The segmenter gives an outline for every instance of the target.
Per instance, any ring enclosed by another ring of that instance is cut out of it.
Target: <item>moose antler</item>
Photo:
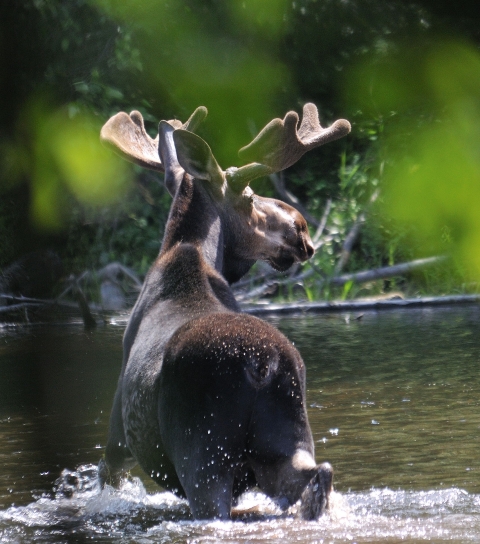
[[[124,158],[143,167],[159,171],[165,172],[164,183],[169,192],[173,197],[183,177],[184,171],[178,162],[175,148],[172,137],[173,132],[178,129],[190,130],[192,133],[205,118],[208,112],[206,108],[202,106],[195,110],[186,123],[177,120],[161,121],[159,125],[159,131],[156,138],[152,139],[146,132],[143,118],[140,112],[132,111],[129,116],[124,112],[119,113],[109,119],[101,129],[101,141]]]
[[[126,159],[147,168],[165,172],[165,183],[170,193],[174,195],[187,166],[189,173],[195,176],[202,175],[204,179],[215,180],[216,183],[222,183],[224,176],[206,143],[201,144],[199,137],[190,137],[187,133],[193,133],[207,115],[207,109],[199,106],[184,125],[178,120],[160,121],[158,136],[154,140],[146,133],[142,115],[137,111],[132,111],[130,115],[120,112],[108,120],[101,130],[101,140]],[[337,120],[329,128],[323,128],[320,124],[317,107],[312,103],[306,103],[303,108],[303,117],[299,126],[299,115],[293,111],[287,113],[283,120],[277,118],[270,121],[252,142],[238,151],[240,158],[251,163],[239,168],[227,168],[226,175],[229,185],[235,192],[240,192],[253,180],[259,177],[283,170],[297,162],[303,154],[312,149],[347,135],[351,129],[350,123],[343,119]],[[182,166],[176,155],[181,146]],[[199,170],[200,158],[206,161]]]
[[[278,172],[287,168],[297,162],[303,154],[310,150],[347,135],[351,129],[350,123],[344,119],[337,120],[329,128],[323,128],[320,123],[317,107],[312,103],[306,103],[303,108],[303,118],[299,127],[299,115],[293,111],[288,112],[283,120],[277,118],[269,122],[250,144],[239,150],[240,159],[253,163],[229,172],[229,181],[238,187],[245,186],[253,179],[258,176]]]
[[[129,116],[126,112],[120,112],[109,119],[102,128],[100,135],[101,141],[122,157],[143,167],[159,171],[164,171],[164,168],[159,157],[158,148],[158,136],[153,140],[146,132],[143,118],[140,112],[136,111],[132,111]]]
[[[166,166],[162,161],[159,151],[159,135],[154,140],[146,132],[142,115],[137,111],[132,111],[129,116],[126,112],[120,112],[109,119],[101,129],[100,140],[124,158],[143,167],[159,171],[164,171]],[[174,129],[182,128],[193,132],[205,118],[208,113],[206,107],[200,107],[195,110],[186,123],[176,120],[171,120],[167,123]]]

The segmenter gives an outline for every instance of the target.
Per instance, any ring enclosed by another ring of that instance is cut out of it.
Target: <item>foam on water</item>
[[[480,542],[480,496],[457,488],[426,491],[413,491],[382,489],[372,489],[366,492],[332,493],[329,513],[316,522],[305,522],[295,518],[295,510],[282,514],[272,501],[259,492],[251,492],[242,496],[235,510],[237,521],[223,522],[201,522],[192,520],[187,503],[168,492],[148,494],[138,477],[128,481],[118,490],[109,487],[99,490],[95,465],[80,466],[75,472],[64,470],[51,496],[43,496],[27,506],[12,507],[0,512],[0,542],[19,543],[65,542],[74,536],[94,542],[174,542],[203,543],[215,542],[230,543],[247,542],[252,543],[319,542],[416,542],[428,540],[438,542]]]

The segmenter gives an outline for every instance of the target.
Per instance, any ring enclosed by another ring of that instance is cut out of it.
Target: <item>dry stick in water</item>
[[[97,324],[91,313],[85,296],[78,282],[77,278],[73,276],[71,277],[72,287],[72,291],[77,301],[84,323],[85,329],[91,329],[96,328]]]

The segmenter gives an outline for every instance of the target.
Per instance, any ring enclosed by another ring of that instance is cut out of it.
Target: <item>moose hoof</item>
[[[98,481],[101,489],[108,485],[117,489],[121,487],[121,485],[124,481],[128,479],[128,473],[122,470],[115,472],[110,469],[106,462],[104,458],[99,460],[98,469]]]
[[[98,479],[100,486],[101,490],[102,489],[106,486],[105,485],[109,483],[109,472],[108,468],[104,459],[103,458],[99,460],[98,469]]]
[[[318,470],[316,474],[310,481],[301,496],[301,504],[299,510],[300,517],[306,521],[317,520],[324,512],[328,507],[328,501],[330,493],[332,489],[333,475],[333,469],[329,463],[324,463],[318,466]]]

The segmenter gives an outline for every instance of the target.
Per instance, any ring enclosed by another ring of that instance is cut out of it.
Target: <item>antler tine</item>
[[[154,140],[146,133],[143,118],[140,112],[136,111],[132,111],[129,115],[124,112],[120,112],[109,119],[101,129],[100,137],[102,142],[113,149],[118,154],[129,161],[137,164],[143,167],[159,171],[164,171],[158,152],[158,136]]]
[[[303,108],[303,118],[299,127],[299,115],[293,111],[287,113],[283,120],[277,118],[268,123],[252,142],[239,151],[239,156],[243,160],[264,165],[272,173],[283,170],[294,164],[309,150],[340,138],[348,134],[351,129],[350,123],[344,119],[337,120],[329,128],[323,128],[320,124],[317,107],[312,103],[306,103]],[[253,179],[249,170],[255,166],[251,164],[240,168],[233,173],[234,182],[238,187],[242,184],[241,180],[247,180],[244,186]],[[261,172],[257,165],[254,170]]]
[[[305,152],[345,136],[351,131],[351,125],[346,119],[340,119],[334,122],[329,128],[321,128],[317,107],[312,103],[306,103],[303,108],[303,115],[302,122],[298,131],[298,136],[300,140],[305,146]]]
[[[191,132],[195,132],[197,128],[200,124],[206,118],[208,111],[206,107],[200,106],[199,108],[198,106],[187,121],[187,122],[182,125],[181,129],[187,130]]]
[[[350,132],[351,128],[350,123],[343,119],[337,120],[331,127],[323,128],[320,124],[317,107],[312,103],[306,103],[303,108],[303,119],[297,131],[299,119],[297,112],[288,112],[283,120],[275,119],[268,123],[252,142],[239,151],[240,158],[267,165],[274,171],[279,171],[287,168],[297,162],[304,153],[314,148],[344,136]]]

